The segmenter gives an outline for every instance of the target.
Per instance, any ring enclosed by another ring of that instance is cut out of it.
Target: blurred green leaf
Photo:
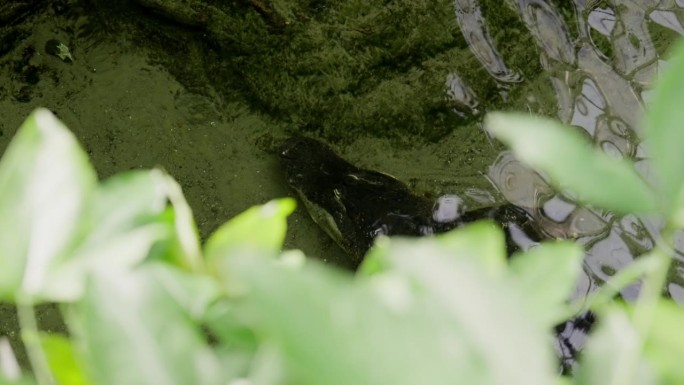
[[[263,344],[275,344],[288,364],[287,374],[290,379],[281,379],[273,383],[324,383],[328,384],[345,383],[367,383],[355,381],[360,377],[372,375],[364,372],[369,363],[363,364],[364,355],[349,354],[350,345],[356,345],[356,351],[361,350],[359,345],[349,342],[362,340],[366,333],[355,336],[344,325],[339,326],[331,320],[335,315],[331,313],[329,307],[339,303],[340,292],[347,288],[352,279],[349,275],[324,269],[317,265],[313,267],[307,265],[303,270],[293,270],[281,265],[274,264],[271,258],[239,255],[229,256],[220,257],[226,262],[222,266],[230,275],[238,273],[247,283],[249,295],[242,301],[249,301],[255,310],[253,326],[261,337]],[[354,371],[348,371],[349,367],[355,367]],[[347,306],[355,305],[346,301]],[[364,306],[363,300],[357,305]],[[370,347],[366,341],[365,346]]]
[[[412,241],[391,238],[392,263],[399,268],[368,276],[358,275],[354,281],[347,275],[312,262],[297,270],[283,268],[258,258],[230,258],[229,268],[244,278],[248,287],[246,300],[252,301],[259,319],[255,324],[266,344],[275,344],[281,353],[287,378],[279,381],[302,384],[381,384],[452,383],[456,377],[459,383],[517,384],[550,383],[554,378],[550,347],[546,335],[521,312],[520,299],[502,281],[489,276],[478,265],[446,254],[437,240]],[[513,359],[519,352],[520,346],[525,346],[526,360]],[[506,323],[500,323],[500,314],[506,314]]]
[[[506,257],[506,250],[505,237],[499,225],[491,221],[486,220],[477,222],[435,237],[447,253],[452,253],[454,257],[470,259],[477,262],[483,267],[485,271],[495,276],[501,275],[506,269],[507,262]]]
[[[261,206],[254,206],[223,224],[208,240],[204,249],[208,260],[235,250],[251,250],[262,253],[278,254],[282,248],[287,226],[287,216],[294,211],[296,204],[292,198],[284,198],[271,201]]]
[[[96,177],[87,160],[87,156],[78,145],[69,131],[46,110],[37,110],[23,125],[9,149],[0,168],[0,179],[7,178],[15,185],[13,191],[0,189],[0,194],[21,194],[14,197],[25,201],[13,203],[15,211],[24,207],[23,212],[7,213],[8,207],[0,206],[0,222],[11,217],[16,229],[26,228],[27,234],[13,233],[16,244],[8,244],[3,250],[12,250],[24,247],[27,255],[33,255],[33,270],[26,272],[25,277],[36,280],[32,285],[31,294],[42,299],[57,301],[74,301],[82,294],[86,269],[93,264],[130,266],[143,260],[155,242],[170,237],[169,226],[159,219],[166,207],[166,195],[160,187],[156,171],[135,171],[114,176],[99,186],[95,185]],[[8,252],[6,256],[0,255],[0,264],[17,264],[22,258],[10,258]],[[15,276],[1,281],[0,286],[22,276],[21,271],[15,271]],[[0,277],[14,268],[0,269]],[[11,203],[12,196],[1,201]],[[23,174],[24,182],[18,179]],[[1,234],[0,242],[4,242]]]
[[[633,261],[621,269],[606,282],[596,290],[591,293],[585,298],[578,300],[569,310],[570,312],[565,316],[570,317],[577,313],[589,309],[600,310],[604,307],[612,303],[614,299],[623,289],[639,280],[647,274],[651,273],[657,269],[660,263],[659,258],[651,253],[648,253]]]
[[[81,247],[99,249],[103,244],[116,243],[119,237],[141,226],[156,222],[159,215],[163,214],[166,208],[167,197],[158,184],[157,170],[136,170],[118,174],[104,181],[98,188],[88,217],[86,221],[92,224],[89,228],[87,239]],[[139,257],[133,259],[139,261]],[[93,253],[92,249],[87,251]]]
[[[0,163],[0,228],[4,229],[0,234],[0,297],[10,298],[19,290],[33,297],[42,290],[46,276],[53,262],[72,246],[78,231],[82,214],[96,185],[96,176],[86,154],[69,131],[48,110],[38,109],[31,114],[21,127],[7,149]]]
[[[390,264],[388,260],[390,255],[390,238],[381,234],[375,238],[372,246],[363,259],[357,271],[357,274],[362,275],[371,275],[383,272],[390,268]]]
[[[684,109],[682,109],[681,102],[684,98],[684,42],[679,42],[673,51],[667,68],[655,87],[653,97],[648,106],[645,122],[646,128],[647,143],[650,151],[648,155],[655,169],[660,187],[664,194],[664,212],[671,213],[673,208],[677,210],[675,214],[679,225],[684,225],[684,202],[682,197],[684,182],[684,174],[682,170],[684,163],[684,152],[680,146],[684,141]]]
[[[503,233],[498,225],[491,221],[482,220],[434,237],[435,242],[428,240],[430,245],[438,247],[440,253],[449,253],[455,258],[462,258],[479,264],[487,272],[493,276],[501,276],[507,268],[505,238]],[[359,271],[363,274],[370,275],[389,269],[392,264],[390,260],[396,251],[391,245],[401,242],[399,237],[390,238],[384,237],[377,237],[373,247],[363,261]],[[420,246],[418,246],[417,254],[421,253]],[[415,240],[415,242],[423,242],[423,240]]]
[[[217,358],[205,341],[198,325],[193,322],[190,316],[167,290],[160,277],[160,266],[152,263],[144,265],[130,272],[117,269],[96,270],[92,273],[84,296],[71,315],[70,327],[77,327],[86,353],[83,358],[100,385],[129,384],[182,385],[193,384],[225,384],[229,374],[222,371]]]
[[[223,299],[212,304],[208,309],[204,320],[204,324],[211,336],[218,340],[217,353],[221,358],[222,365],[228,373],[233,373],[237,376],[246,377],[249,373],[250,368],[253,364],[253,358],[259,347],[259,341],[254,329],[257,323],[257,319],[252,309],[250,301],[240,299],[233,301]]]
[[[32,378],[27,377],[23,377],[15,380],[11,380],[4,377],[0,373],[0,385],[37,385],[36,381]]]
[[[63,124],[47,110],[40,109],[33,112],[19,129],[0,162],[0,229],[0,251],[0,297],[10,298],[20,289],[28,295],[35,295],[40,292],[53,261],[69,248],[77,235],[79,221],[96,183],[96,176],[86,154]]]
[[[157,171],[130,171],[109,178],[97,188],[90,206],[82,220],[82,227],[88,230],[70,257],[59,261],[53,267],[45,284],[43,297],[55,301],[74,301],[81,297],[84,288],[87,269],[95,265],[101,268],[105,266],[118,267],[132,266],[144,260],[156,242],[172,239],[173,229],[163,218],[166,208],[166,196],[158,183]]]
[[[209,276],[189,273],[167,265],[161,264],[156,267],[155,275],[158,281],[177,304],[181,306],[184,310],[194,321],[199,322],[203,320],[211,304],[219,299],[224,294],[216,280]]]
[[[14,352],[8,338],[3,335],[0,339],[0,384],[4,380],[9,381],[9,379],[17,379],[21,378],[22,373]]]
[[[475,258],[458,258],[447,252],[430,248],[432,240],[426,238],[413,242],[402,240],[392,240],[392,268],[412,280],[412,285],[417,287],[428,296],[435,299],[459,328],[461,343],[469,343],[474,349],[469,354],[481,364],[487,367],[486,371],[491,372],[493,377],[488,382],[464,381],[464,383],[548,383],[552,381],[551,370],[553,366],[545,329],[538,320],[525,313],[525,292],[494,275]],[[525,346],[525,367],[511,365],[510,359],[516,355],[521,346]],[[506,314],[506,323],[500,321],[501,314]]]
[[[175,229],[176,225],[176,217],[174,208],[168,205],[163,213],[156,218],[154,222],[157,225],[163,225],[168,231],[169,236],[159,240],[153,244],[147,255],[146,260],[166,263],[183,269],[187,271],[189,265],[179,240]]]
[[[578,196],[579,200],[603,208],[621,213],[653,213],[657,208],[655,195],[648,185],[636,172],[631,162],[612,157],[595,148],[575,131],[553,120],[534,116],[510,113],[490,113],[486,119],[486,125],[493,134],[512,149],[520,160],[532,167],[547,174],[555,186],[561,190],[569,189]]]
[[[86,376],[77,360],[71,340],[64,336],[55,334],[42,333],[40,336],[41,345],[46,356],[49,368],[55,380],[58,385],[83,385],[93,383],[86,380]]]
[[[644,348],[645,355],[658,371],[663,383],[676,384],[680,384],[684,383],[684,367],[681,360],[684,355],[684,335],[681,331],[684,324],[684,309],[679,305],[669,300],[661,299],[658,303],[655,311],[652,324]]]
[[[516,284],[523,292],[525,297],[533,307],[529,310],[535,315],[540,316],[545,324],[552,326],[563,321],[567,313],[567,303],[576,285],[584,255],[582,248],[577,244],[570,242],[554,242],[552,243],[543,243],[524,253],[515,254],[511,259],[509,271]]]
[[[157,170],[154,175],[157,176],[159,186],[164,192],[170,201],[174,209],[173,223],[174,223],[176,237],[178,241],[178,247],[182,250],[181,257],[181,265],[185,268],[192,271],[202,271],[204,267],[204,262],[200,246],[200,242],[198,232],[191,209],[184,196],[181,188],[177,181],[167,173]]]
[[[643,359],[640,351],[642,336],[639,336],[631,324],[624,310],[614,306],[607,311],[599,315],[599,323],[591,338],[584,349],[576,379],[576,383],[582,385],[641,385],[656,384],[653,371]]]
[[[207,326],[215,337],[221,342],[224,347],[236,349],[254,353],[258,345],[257,338],[252,327],[255,321],[253,312],[249,301],[240,300],[232,301],[222,300],[212,304],[208,309],[205,320]]]

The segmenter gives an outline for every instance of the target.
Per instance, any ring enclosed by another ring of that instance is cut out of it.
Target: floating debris
[[[73,62],[73,58],[68,47],[64,44],[55,39],[51,39],[46,42],[45,47],[45,53],[55,56],[59,58],[65,62]]]

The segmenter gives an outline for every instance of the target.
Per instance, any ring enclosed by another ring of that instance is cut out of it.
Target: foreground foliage
[[[493,223],[483,222],[429,239],[379,239],[356,276],[307,259],[298,251],[281,251],[288,215],[295,208],[293,199],[276,200],[247,211],[223,225],[201,246],[190,210],[175,180],[159,170],[125,172],[99,183],[86,155],[66,128],[46,110],[38,110],[26,120],[0,162],[0,298],[16,303],[33,374],[20,372],[6,343],[0,343],[0,383],[17,384],[384,384],[464,383],[471,384],[613,384],[682,383],[684,368],[677,361],[684,353],[684,338],[677,328],[684,323],[684,310],[661,296],[675,230],[684,226],[682,154],[672,143],[681,143],[680,111],[674,103],[684,97],[684,50],[681,46],[656,96],[646,125],[659,178],[657,190],[644,182],[628,161],[607,157],[553,122],[517,115],[490,115],[489,129],[562,188],[571,189],[583,201],[621,212],[666,213],[668,222],[657,247],[587,300],[601,320],[585,350],[579,372],[571,379],[558,377],[549,337],[555,324],[583,309],[580,304],[566,303],[575,286],[583,251],[572,242],[550,242],[506,262],[504,237]],[[46,302],[59,302],[70,335],[46,334],[37,331],[34,306]],[[641,276],[644,288],[636,305],[613,305],[609,300],[613,293]]]

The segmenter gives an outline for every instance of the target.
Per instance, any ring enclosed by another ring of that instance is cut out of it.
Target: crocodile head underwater
[[[505,231],[508,253],[527,248],[541,240],[532,218],[525,210],[510,204],[464,211],[461,198],[451,195],[442,196],[435,202],[412,192],[407,185],[388,175],[375,171],[362,169],[351,164],[337,155],[330,147],[312,138],[296,136],[283,142],[278,151],[281,166],[284,171],[288,184],[296,191],[313,219],[351,258],[350,267],[356,268],[378,235],[424,236],[442,233],[480,219],[491,219]]]

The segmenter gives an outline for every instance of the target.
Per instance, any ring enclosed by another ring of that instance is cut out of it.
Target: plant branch
[[[28,358],[38,384],[41,385],[49,385],[56,384],[51,374],[48,363],[43,350],[40,344],[37,322],[35,316],[33,302],[25,295],[20,295],[17,299],[17,310],[18,318],[21,329],[21,337],[26,349]]]

